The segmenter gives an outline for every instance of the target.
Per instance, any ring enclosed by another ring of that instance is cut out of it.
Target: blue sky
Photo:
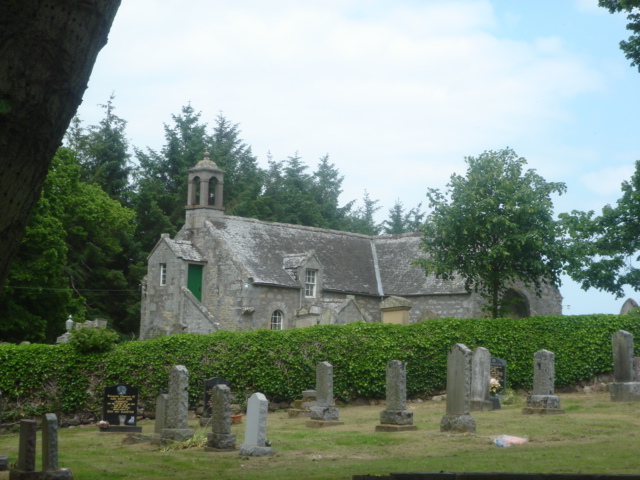
[[[78,114],[85,124],[97,124],[104,113],[99,107],[115,92],[116,114],[128,122],[127,133],[132,146],[160,150],[164,142],[163,125],[189,101],[209,125],[220,112],[241,128],[242,137],[265,167],[268,151],[278,161],[297,152],[312,170],[325,153],[345,177],[342,201],[360,200],[365,190],[381,203],[380,220],[399,198],[408,209],[423,201],[428,187],[444,189],[452,173],[465,174],[464,157],[510,146],[548,181],[567,183],[567,193],[554,199],[557,214],[574,210],[598,210],[620,198],[620,182],[629,179],[640,156],[640,75],[619,50],[618,43],[628,37],[625,16],[597,7],[597,0],[383,0],[219,0],[137,0],[122,3],[106,46],[100,54]],[[561,288],[565,314],[618,313],[623,301],[595,290],[584,292],[567,278]]]

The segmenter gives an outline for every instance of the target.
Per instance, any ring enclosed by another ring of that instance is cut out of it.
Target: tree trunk
[[[51,161],[75,112],[80,104],[98,53],[107,41],[107,36],[121,0],[0,0],[0,290],[3,285],[12,261],[18,251],[28,217],[38,198]]]

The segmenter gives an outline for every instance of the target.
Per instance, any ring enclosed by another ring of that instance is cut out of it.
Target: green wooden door
[[[203,265],[193,264],[188,264],[188,270],[187,287],[196,298],[201,302],[202,296],[202,287]]]

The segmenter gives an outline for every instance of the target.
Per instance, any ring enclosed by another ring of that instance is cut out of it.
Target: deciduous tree
[[[561,229],[553,216],[552,193],[565,193],[566,187],[561,183],[547,182],[533,170],[523,171],[526,160],[507,148],[499,151],[486,151],[479,156],[465,158],[468,166],[466,176],[452,175],[447,186],[449,199],[437,189],[429,189],[427,195],[431,211],[426,222],[421,246],[426,258],[415,261],[429,274],[447,280],[461,275],[468,291],[476,291],[486,300],[491,317],[499,317],[502,294],[514,281],[519,280],[534,288],[539,295],[543,283],[559,284],[562,267]]]
[[[611,13],[615,13],[625,11],[629,13],[627,17],[629,21],[626,28],[634,34],[629,37],[628,41],[620,41],[620,49],[624,52],[627,59],[631,60],[631,66],[636,66],[640,72],[640,0],[599,0],[598,4],[602,7],[607,8]]]
[[[640,270],[635,262],[639,261],[638,253],[640,249],[640,161],[636,161],[636,171],[630,181],[622,182],[622,195],[615,206],[606,205],[598,217],[593,211],[586,212],[574,211],[570,214],[561,214],[560,216],[570,234],[567,240],[567,273],[586,290],[591,287],[611,293],[620,298],[624,296],[624,286],[628,285],[635,290],[640,290]]]

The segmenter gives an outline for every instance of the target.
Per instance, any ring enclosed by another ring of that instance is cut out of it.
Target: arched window
[[[280,310],[276,310],[271,314],[271,319],[270,326],[272,330],[282,330],[283,326],[283,314]]]
[[[502,311],[501,316],[509,318],[526,318],[530,316],[530,312],[529,303],[526,297],[519,291],[509,288],[504,294],[501,301],[502,307],[501,306]]]
[[[192,194],[191,205],[199,205],[200,203],[200,181],[201,183],[200,177],[197,176],[193,178],[192,183],[193,187],[192,188]]]
[[[211,205],[211,206],[215,205],[215,194],[217,186],[218,181],[216,177],[212,177],[209,181],[209,197],[207,203],[207,205]]]

